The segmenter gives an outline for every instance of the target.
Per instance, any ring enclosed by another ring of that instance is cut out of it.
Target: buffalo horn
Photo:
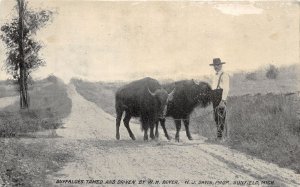
[[[151,92],[149,88],[148,87],[148,92],[149,92],[151,96],[155,96],[155,93]]]
[[[168,94],[168,101],[174,100],[173,99],[173,98],[176,88],[174,88],[171,93]]]
[[[192,79],[193,83],[197,85],[197,84],[194,79]]]

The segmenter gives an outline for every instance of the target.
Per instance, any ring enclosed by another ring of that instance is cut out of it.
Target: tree
[[[28,3],[23,0],[16,0],[17,2],[16,9],[18,13],[18,16],[12,19],[12,21],[1,26],[1,33],[0,37],[2,41],[6,44],[7,48],[7,58],[5,62],[5,67],[7,72],[12,75],[14,80],[16,80],[18,84],[18,88],[20,95],[20,108],[28,108],[29,106],[28,84],[28,80],[30,77],[31,72],[37,69],[41,66],[45,65],[45,61],[37,55],[42,47],[42,44],[35,39],[34,36],[38,30],[45,26],[51,19],[53,15],[53,11],[47,10],[34,11],[27,8]]]

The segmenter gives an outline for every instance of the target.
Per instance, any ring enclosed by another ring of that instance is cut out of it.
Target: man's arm
[[[225,101],[227,100],[227,98],[229,91],[229,79],[230,79],[228,74],[226,73],[224,73],[222,77],[222,83],[221,87],[223,90],[222,96],[222,100]]]

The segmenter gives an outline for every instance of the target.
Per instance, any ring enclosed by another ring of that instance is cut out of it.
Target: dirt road
[[[63,150],[73,150],[76,154],[74,160],[66,164],[63,169],[54,174],[49,177],[49,181],[54,185],[69,186],[78,186],[77,180],[82,180],[83,184],[88,186],[90,181],[96,186],[107,186],[106,182],[114,183],[123,182],[134,183],[126,186],[131,186],[140,182],[146,185],[157,186],[200,186],[191,183],[200,183],[205,186],[214,186],[218,185],[218,181],[229,181],[228,186],[253,186],[271,184],[271,186],[300,186],[300,176],[291,171],[238,152],[221,145],[206,143],[205,138],[193,135],[195,140],[189,141],[186,139],[184,130],[181,133],[181,142],[177,144],[174,140],[168,141],[161,135],[158,141],[143,142],[143,134],[138,124],[131,123],[132,130],[138,140],[131,141],[123,124],[120,129],[121,141],[115,140],[115,118],[106,113],[100,108],[93,103],[86,100],[77,93],[73,85],[69,85],[68,90],[69,97],[72,99],[72,108],[71,115],[65,120],[64,127],[57,130],[57,135],[61,138],[58,145]],[[150,180],[154,180],[158,184],[151,184]],[[172,138],[175,135],[171,131]]]

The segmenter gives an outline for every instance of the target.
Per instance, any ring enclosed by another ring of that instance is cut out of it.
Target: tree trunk
[[[20,107],[21,109],[25,109],[29,107],[28,101],[27,84],[27,68],[25,63],[24,54],[24,22],[25,0],[17,0],[19,11],[19,56],[20,54],[19,62],[20,74],[19,78],[20,102]]]
[[[21,68],[22,66],[20,68],[20,77],[19,81],[20,95],[20,108],[23,109],[28,108],[29,106],[28,98],[27,85],[27,75],[26,68]]]

